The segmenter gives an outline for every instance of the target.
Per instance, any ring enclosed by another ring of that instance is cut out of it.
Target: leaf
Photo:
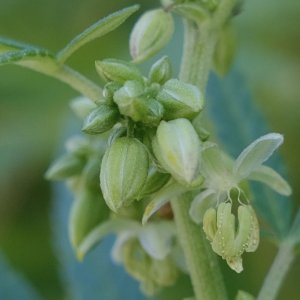
[[[134,221],[122,219],[113,219],[105,222],[101,224],[96,227],[89,233],[77,248],[77,255],[80,260],[82,260],[88,252],[102,240],[106,236],[113,233],[117,233],[128,230],[137,232],[141,229],[138,223]]]
[[[217,201],[216,192],[213,190],[207,189],[199,194],[193,199],[189,212],[190,216],[195,223],[200,224],[202,223],[204,214],[208,208],[212,207],[213,204]]]
[[[240,290],[239,290],[235,299],[236,300],[255,300],[255,297],[248,293],[244,291]]]
[[[213,77],[209,83],[207,104],[210,117],[215,125],[215,131],[219,140],[223,145],[225,149],[231,156],[236,157],[241,149],[246,146],[249,141],[253,140],[259,135],[264,135],[268,130],[266,123],[261,114],[256,107],[242,76],[234,67],[228,75],[220,81],[217,77]],[[264,220],[265,230],[269,236],[278,240],[286,238],[289,231],[291,218],[292,203],[291,199],[282,196],[270,190],[270,188],[260,184],[252,183],[253,197],[252,195],[253,204],[260,217]],[[285,175],[285,166],[279,154],[274,153],[270,162],[270,166],[281,173]]]
[[[155,194],[150,202],[146,207],[143,215],[142,222],[143,225],[146,224],[150,217],[155,213],[164,205],[185,191],[187,189],[175,182],[174,182],[164,187]]]
[[[139,5],[134,5],[116,12],[100,20],[89,27],[84,31],[78,35],[70,42],[59,52],[57,57],[60,62],[64,62],[77,50],[84,45],[112,31],[121,25],[128,18],[135,12],[139,9]]]
[[[248,179],[251,180],[257,181],[263,183],[267,185],[271,188],[278,193],[282,195],[287,196],[291,195],[292,191],[291,187],[285,179],[281,177],[281,175],[271,168],[266,166],[261,166],[255,170],[249,175]]]
[[[293,241],[295,244],[299,244],[300,242],[300,208],[298,208],[298,211],[292,225],[289,236]]]
[[[276,133],[270,133],[259,138],[253,142],[247,147],[241,153],[236,160],[234,166],[234,172],[239,179],[245,179],[249,174],[255,170],[272,155],[275,150],[283,143],[283,135]]]
[[[46,49],[34,48],[27,48],[22,50],[14,50],[6,52],[0,55],[0,65],[11,64],[17,64],[42,73],[47,74],[52,74],[56,69],[61,68],[59,64],[56,60],[54,55]]]
[[[143,227],[139,235],[139,239],[141,244],[144,249],[149,255],[155,259],[161,260],[165,258],[170,253],[175,232],[175,227],[173,222],[163,222],[150,223]]]

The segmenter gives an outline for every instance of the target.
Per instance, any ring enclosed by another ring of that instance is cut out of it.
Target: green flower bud
[[[112,128],[118,120],[119,116],[119,114],[117,108],[106,104],[102,104],[99,106],[90,113],[85,119],[83,124],[82,131],[88,134],[99,134],[104,132]]]
[[[100,61],[96,61],[95,65],[97,71],[102,78],[107,81],[115,81],[118,83],[122,84],[126,81],[131,80],[143,81],[142,76],[140,72],[135,65],[125,61],[116,59],[107,59]]]
[[[148,125],[156,126],[162,118],[164,109],[162,105],[159,102],[152,98],[149,98],[147,94],[144,93],[144,88],[143,84],[137,81],[127,81],[123,87],[117,91],[114,95],[114,101],[118,106],[120,113],[124,115],[129,117],[136,122],[140,121]]]
[[[46,178],[52,180],[63,180],[77,175],[80,174],[85,164],[85,161],[81,158],[75,155],[71,154],[66,154],[64,155],[58,159],[50,166],[45,175]]]
[[[109,104],[112,104],[113,102],[113,97],[115,92],[122,87],[122,85],[116,82],[109,82],[104,86],[103,91],[103,97],[107,100]]]
[[[183,119],[177,119],[169,122],[162,121],[157,129],[156,137],[153,140],[153,150],[155,155],[162,167],[172,175],[179,182],[186,185],[193,185],[193,182],[199,178],[200,148],[200,141],[197,134],[189,120]]]
[[[73,111],[79,118],[84,119],[91,111],[97,107],[95,103],[89,99],[85,97],[80,96],[72,100],[70,104],[71,108]]]
[[[172,69],[170,61],[168,57],[167,56],[163,56],[163,57],[154,63],[151,68],[149,73],[149,77],[152,82],[157,82],[155,83],[163,84],[172,77]]]
[[[238,229],[236,229],[235,218],[231,211],[232,207],[232,203],[222,203],[218,206],[217,213],[215,209],[211,208],[205,213],[203,220],[203,228],[208,238],[211,242],[213,251],[219,255],[224,259],[226,259],[228,265],[234,270],[239,273],[243,270],[242,261],[242,254],[245,252],[252,252],[257,249],[259,242],[259,227],[255,212],[251,206],[247,205],[241,205],[238,209]]]
[[[207,20],[210,16],[210,14],[208,10],[200,4],[198,3],[181,3],[183,4],[179,4],[175,5],[172,11],[183,17],[188,19],[197,23],[201,23],[203,21]]]
[[[174,29],[174,22],[171,14],[167,12],[162,9],[154,9],[143,14],[137,22],[134,27],[130,37],[130,52],[134,62],[141,62],[153,56],[158,52],[168,43],[172,36]]]
[[[153,166],[149,169],[146,182],[143,188],[139,197],[140,199],[144,197],[148,196],[154,193],[160,189],[169,181],[170,177],[170,175],[166,173],[162,173],[158,172],[157,168]]]
[[[196,86],[190,84],[184,83],[176,79],[171,79],[165,83],[161,90],[157,95],[157,99],[164,107],[165,111],[164,118],[168,120],[180,118],[193,118],[203,109],[204,101],[200,91]]]
[[[91,231],[94,228],[102,222],[107,219],[109,215],[109,211],[105,203],[100,191],[95,192],[88,188],[83,188],[77,196],[73,202],[70,214],[69,223],[69,233],[72,244],[75,249],[79,246],[81,242]]]
[[[146,147],[141,142],[134,138],[123,137],[116,140],[106,151],[102,161],[100,175],[100,184],[104,198],[108,206],[115,212],[123,206],[127,206],[138,197],[146,181],[148,172],[149,162],[148,153]]]

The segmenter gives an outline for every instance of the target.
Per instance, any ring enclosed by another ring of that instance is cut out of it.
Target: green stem
[[[189,194],[185,194],[174,200],[171,203],[174,214],[179,238],[184,251],[185,256],[190,273],[196,299],[199,300],[222,300],[227,299],[226,291],[216,256],[212,252],[209,244],[204,236],[203,231],[198,225],[191,221],[189,214],[189,210],[192,200]]]
[[[172,202],[172,208],[174,212],[178,235],[181,242],[190,273],[196,299],[199,300],[223,300],[227,298],[224,282],[218,264],[216,255],[212,251],[210,246],[204,235],[204,232],[190,219],[189,210],[191,204],[191,200],[188,194],[187,194]],[[214,53],[215,46],[217,42],[219,33],[225,23],[229,19],[236,0],[223,0],[214,14],[211,19],[207,20],[199,25],[191,21],[185,21],[184,42],[183,54],[180,73],[180,79],[198,86],[204,95],[206,87]]]
[[[275,299],[284,280],[293,261],[295,257],[294,252],[294,244],[288,241],[282,243],[270,269],[268,274],[264,281],[263,285],[258,296],[257,300],[273,300]]]
[[[52,73],[48,73],[48,75],[60,80],[61,81],[67,84],[80,93],[95,102],[101,102],[105,101],[102,95],[102,89],[84,76],[67,66],[63,66],[56,71],[57,72]]]

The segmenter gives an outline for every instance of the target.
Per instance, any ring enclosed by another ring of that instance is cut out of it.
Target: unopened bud
[[[208,10],[199,3],[192,3],[186,2],[188,3],[184,3],[175,5],[172,11],[185,18],[194,22],[199,23],[209,18],[210,14]]]
[[[153,150],[156,157],[164,169],[172,175],[175,179],[181,183],[189,186],[193,184],[194,180],[198,181],[199,176],[200,150],[200,141],[197,134],[190,121],[183,119],[178,119],[167,122],[163,120],[158,127],[157,130],[156,136],[153,141]]]
[[[167,56],[163,56],[163,57],[154,63],[151,68],[149,73],[149,77],[152,82],[157,82],[155,83],[163,84],[172,77],[172,69],[170,61],[168,57]]]
[[[134,27],[130,37],[130,52],[132,57],[135,62],[140,62],[145,60],[153,56],[158,52],[168,43],[172,36],[174,29],[174,22],[171,14],[167,12],[162,9],[154,9],[143,14],[137,22]]]
[[[104,86],[103,91],[103,96],[107,101],[110,104],[114,103],[113,102],[113,97],[115,92],[122,87],[122,85],[116,82],[109,82]]]
[[[180,118],[192,118],[196,116],[203,108],[204,102],[202,94],[196,86],[190,84],[184,83],[176,79],[171,79],[165,83],[161,90],[157,95],[157,99],[163,106],[165,110],[164,118],[168,120]]]
[[[114,81],[121,84],[129,80],[135,80],[142,81],[142,76],[136,66],[131,63],[122,60],[114,59],[107,59],[100,61],[96,61],[95,65],[97,71],[102,78],[107,81]]]
[[[119,114],[117,108],[109,105],[103,104],[101,104],[88,115],[85,119],[83,124],[82,131],[83,131],[88,134],[99,134],[104,132],[112,128],[114,124],[118,121]]]
[[[102,161],[100,175],[100,184],[104,198],[108,206],[115,212],[123,206],[129,205],[133,200],[137,199],[146,181],[148,172],[149,162],[148,153],[145,146],[141,142],[134,138],[123,137],[116,140],[106,151]]]

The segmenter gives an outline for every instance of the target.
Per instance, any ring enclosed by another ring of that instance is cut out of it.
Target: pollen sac
[[[123,137],[117,139],[107,148],[102,161],[100,173],[100,185],[105,200],[110,209],[116,212],[123,206],[127,206],[138,197],[147,179],[149,163],[148,153],[146,147],[138,140],[134,138]]]
[[[259,242],[259,227],[256,215],[253,209],[250,205],[240,205],[238,209],[238,229],[236,229],[235,218],[231,211],[232,207],[232,203],[221,203],[216,210],[211,207],[205,214],[203,220],[203,229],[212,246],[213,251],[226,260],[229,267],[239,273],[243,270],[242,259],[241,255],[245,252],[252,252],[257,249]]]
[[[180,118],[186,118],[190,119],[196,116],[203,108],[204,102],[203,97],[200,91],[196,86],[182,82],[176,79],[169,79],[163,86],[161,90],[157,95],[157,99],[163,106],[165,110],[164,115],[164,119],[169,120]]]
[[[172,36],[174,29],[174,22],[171,13],[167,12],[162,9],[154,9],[143,14],[137,22],[134,27],[131,34],[130,39],[130,52],[134,62],[141,62],[153,56],[158,52],[168,43]]]
[[[99,134],[104,132],[112,128],[114,124],[118,121],[119,115],[117,108],[109,105],[103,104],[101,104],[88,115],[85,119],[83,124],[82,131],[88,134]]]
[[[142,76],[140,72],[136,66],[128,62],[122,60],[114,59],[107,59],[100,61],[96,61],[95,65],[97,71],[102,78],[106,81],[113,81],[122,84],[126,81],[131,80],[138,80],[142,81]]]
[[[114,97],[114,101],[118,106],[119,110],[121,114],[129,117],[136,122],[142,122],[145,124],[152,126],[157,126],[163,116],[164,109],[162,105],[157,101],[149,96],[144,90],[144,86],[141,82],[135,81],[127,81],[122,88],[115,92]]]
[[[163,56],[163,57],[154,63],[151,68],[149,74],[149,79],[153,82],[160,83],[158,84],[163,84],[172,77],[172,69],[170,61],[168,57],[167,56]]]
[[[156,135],[153,140],[152,144],[154,153],[161,166],[175,178],[179,182],[187,186],[190,186],[199,181],[200,147],[200,141],[197,134],[190,121],[183,119],[178,119],[167,122],[162,120],[157,129]]]

